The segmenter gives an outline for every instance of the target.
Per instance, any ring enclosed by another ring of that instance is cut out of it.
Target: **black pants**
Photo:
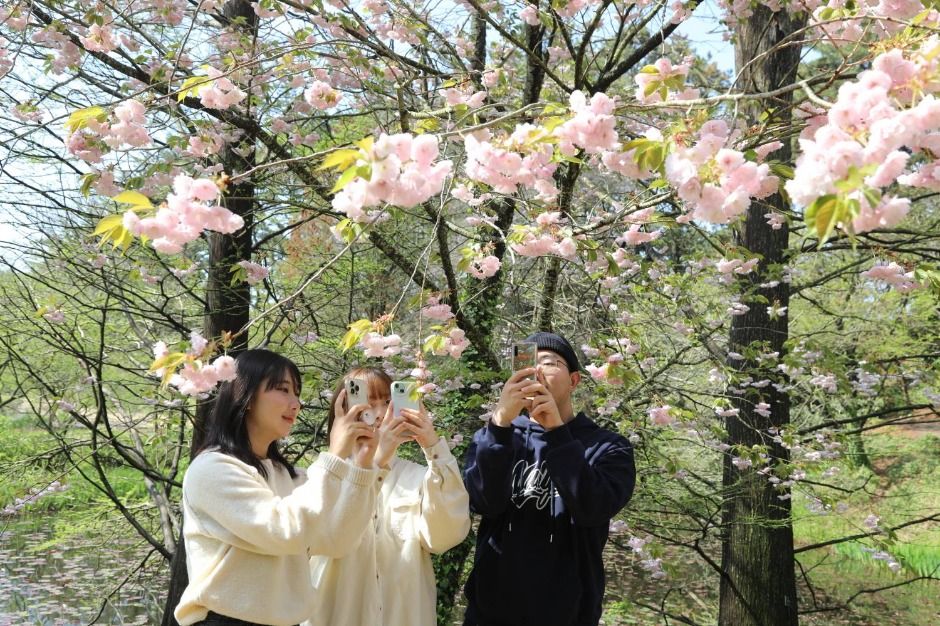
[[[210,611],[205,619],[194,625],[195,626],[266,626],[259,624],[226,616]]]

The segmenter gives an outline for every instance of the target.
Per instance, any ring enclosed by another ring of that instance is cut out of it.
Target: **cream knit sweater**
[[[444,552],[462,541],[470,529],[469,500],[457,462],[442,438],[436,445],[425,451],[428,467],[396,458],[380,481],[381,486],[372,523],[362,532],[355,550],[341,559],[331,555],[312,557],[311,564],[314,590],[310,620],[303,626],[434,626],[436,622],[436,586],[430,555]]]
[[[298,477],[292,480],[285,469],[266,460],[267,480],[254,468],[229,455],[211,451],[201,453],[188,468],[183,481],[184,534],[186,546],[189,583],[174,614],[181,626],[187,626],[205,618],[209,610],[239,619],[274,626],[292,626],[309,617],[314,610],[308,556],[321,554],[339,558],[353,548],[370,520],[375,506],[375,482],[380,472],[361,469],[329,453],[322,453],[308,471],[298,470]]]

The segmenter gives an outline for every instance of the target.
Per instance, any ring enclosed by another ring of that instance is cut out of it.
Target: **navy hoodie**
[[[476,433],[467,452],[464,480],[470,496],[471,509],[482,516],[478,530],[474,566],[465,587],[468,604],[464,626],[596,626],[600,620],[605,582],[602,557],[611,518],[629,501],[636,481],[632,447],[624,437],[598,426],[582,412],[566,425],[547,431],[524,415],[515,419],[510,427],[499,427],[490,422]]]

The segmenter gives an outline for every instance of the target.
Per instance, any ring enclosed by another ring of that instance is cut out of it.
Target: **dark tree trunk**
[[[252,259],[254,184],[250,178],[228,187],[223,194],[222,202],[225,207],[243,218],[245,227],[231,236],[210,232],[207,237],[209,252],[208,275],[206,287],[207,307],[204,316],[203,335],[209,339],[217,339],[225,333],[235,334],[248,323],[250,314],[250,287],[244,280],[233,285],[231,267],[240,261]],[[181,535],[171,562],[170,582],[161,626],[179,626],[172,613],[188,583],[185,544]],[[222,154],[221,161],[227,174],[248,170],[254,166],[255,154],[254,147],[255,137],[244,136],[240,146],[227,145]],[[243,0],[230,0],[223,7],[223,15],[250,38],[257,34],[258,19],[250,2]],[[190,451],[191,459],[202,446],[206,431],[206,423],[213,404],[211,397],[197,406]],[[235,355],[247,347],[247,334],[236,337],[228,350],[229,354]],[[235,151],[236,147],[244,151],[247,156],[241,156]]]
[[[767,480],[750,469],[740,471],[730,462],[733,454],[741,455],[756,445],[766,445],[775,463],[788,461],[788,451],[773,442],[768,429],[789,424],[789,397],[771,386],[732,398],[739,414],[726,420],[728,443],[733,447],[725,458],[723,471],[722,552],[719,623],[728,626],[794,626],[798,623],[791,514],[788,492],[777,491]],[[730,350],[743,354],[759,345],[766,351],[782,351],[788,335],[788,315],[772,318],[763,302],[747,300],[750,295],[763,295],[775,307],[789,307],[789,284],[783,281],[772,289],[760,289],[759,284],[780,277],[768,275],[768,267],[788,262],[788,227],[773,231],[763,216],[771,209],[782,211],[789,207],[778,193],[765,201],[753,202],[737,235],[737,243],[746,250],[763,256],[758,271],[739,281],[742,301],[751,307],[746,314],[732,318]],[[759,4],[751,17],[741,22],[737,29],[736,64],[744,92],[765,92],[794,82],[799,61],[799,46],[777,47],[803,24],[803,19],[795,20],[785,12],[774,13]],[[790,124],[790,95],[772,102],[756,102],[743,108],[749,123],[756,124],[762,112],[769,111],[772,123]],[[785,382],[772,366],[750,358],[728,362],[745,375]],[[771,405],[771,416],[765,418],[752,410],[761,400]],[[787,145],[773,156],[787,162],[792,155]]]

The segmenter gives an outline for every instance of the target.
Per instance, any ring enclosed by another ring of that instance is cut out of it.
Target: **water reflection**
[[[76,537],[51,546],[50,517],[26,516],[0,520],[0,626],[81,626],[89,624],[140,625],[158,623],[162,609],[161,598],[166,588],[166,567],[160,554],[151,551],[148,545],[129,537],[116,536],[85,538]]]

